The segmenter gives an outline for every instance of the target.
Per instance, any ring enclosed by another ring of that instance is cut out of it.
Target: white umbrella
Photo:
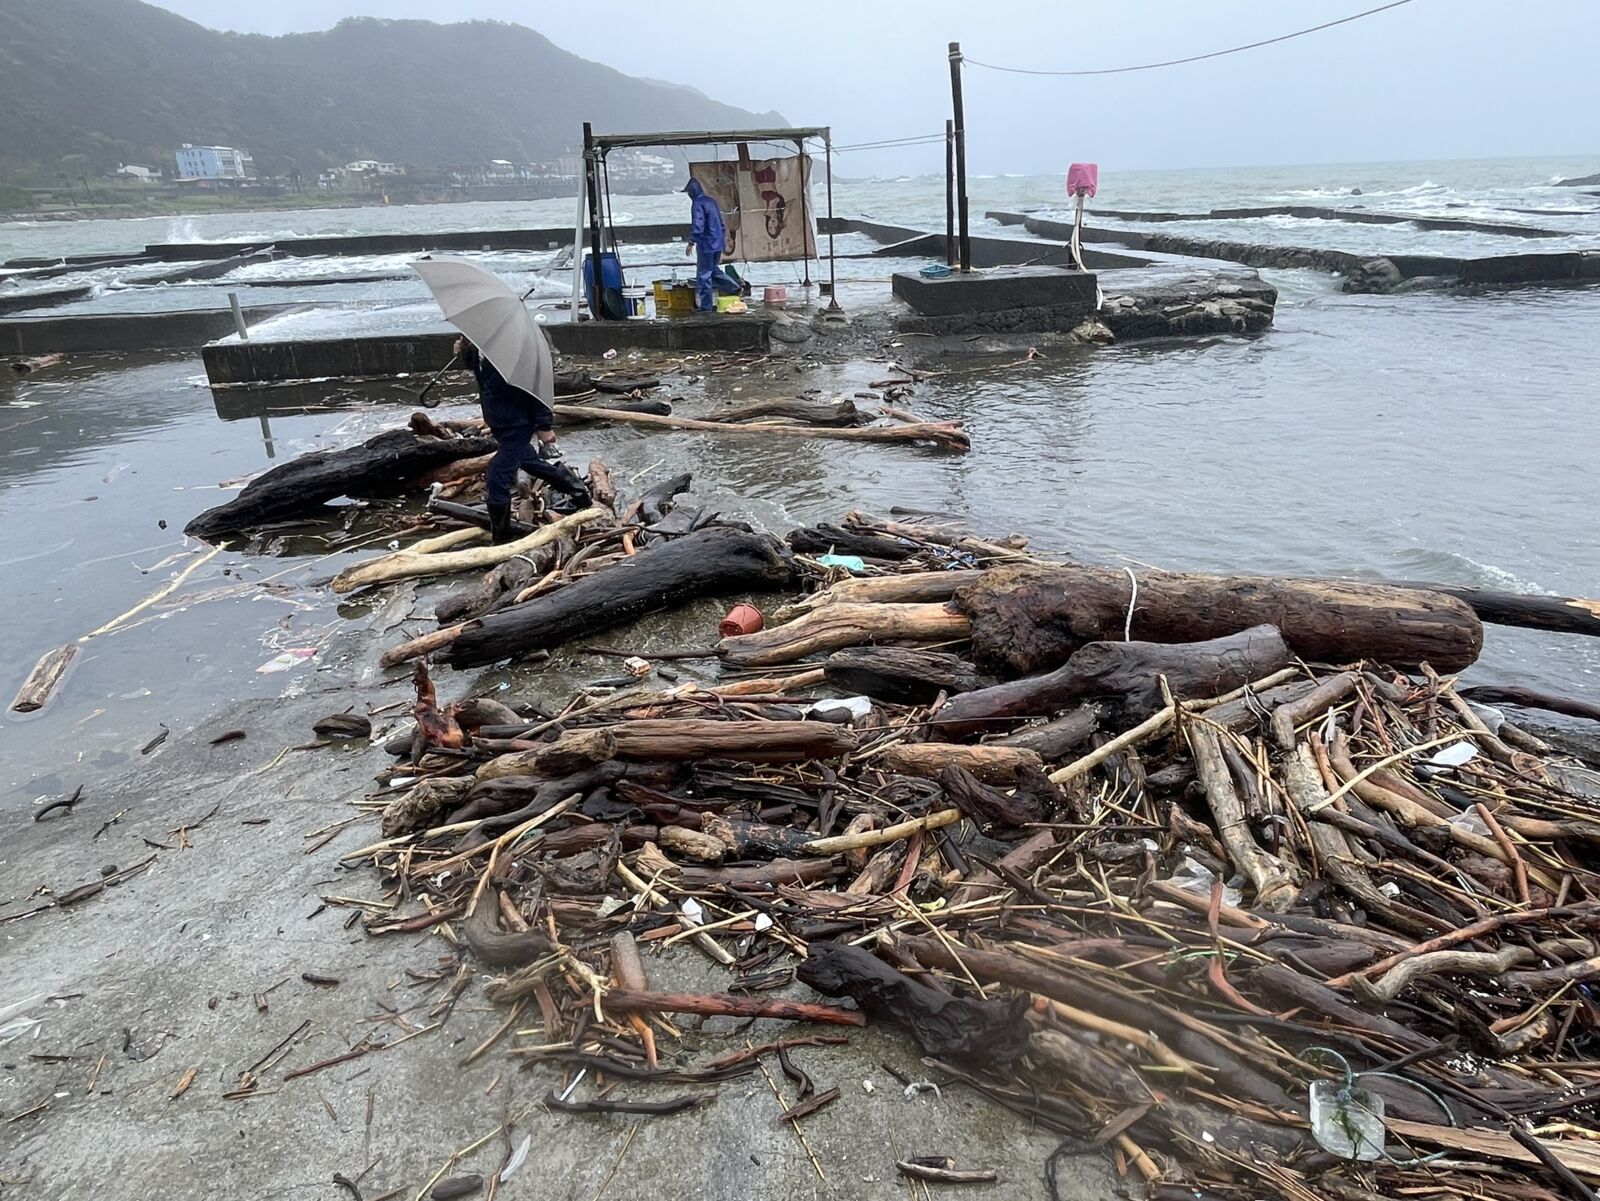
[[[446,318],[468,338],[510,384],[525,391],[547,405],[554,405],[554,371],[551,350],[543,330],[533,319],[520,298],[497,275],[469,261],[450,257],[434,257],[411,263],[431,291]]]

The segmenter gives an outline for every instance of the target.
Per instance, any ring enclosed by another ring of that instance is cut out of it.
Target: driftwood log
[[[455,667],[470,667],[561,645],[575,636],[593,634],[700,597],[786,586],[792,581],[792,567],[786,554],[774,538],[716,526],[654,547],[548,594],[479,619],[466,627],[449,648],[448,661]]]
[[[618,397],[606,400],[605,411],[662,416],[671,416],[672,408],[669,402],[657,399],[636,399]],[[590,414],[586,404],[565,404],[557,406],[554,423],[561,426],[573,426],[586,424],[602,418]]]
[[[895,704],[920,705],[931,703],[941,692],[953,695],[986,687],[991,681],[960,656],[945,652],[903,647],[869,647],[847,648],[833,653],[824,663],[825,679],[837,688]]]
[[[1568,716],[1600,721],[1600,705],[1577,698],[1561,696],[1521,687],[1488,685],[1457,688],[1457,693],[1464,699],[1488,705],[1506,704],[1524,708],[1538,709]]]
[[[952,765],[958,766],[985,783],[1010,786],[1029,773],[1042,771],[1043,763],[1038,754],[1025,748],[926,742],[922,743],[899,743],[888,746],[875,760],[887,771],[908,775],[935,778]]]
[[[787,624],[767,628],[756,633],[721,639],[717,650],[729,662],[749,666],[763,666],[793,662],[811,654],[884,641],[935,642],[964,638],[970,626],[966,617],[943,604],[872,604],[836,603],[809,612]]]
[[[911,542],[895,537],[868,531],[853,530],[830,524],[819,525],[794,529],[784,538],[793,551],[809,555],[828,554],[856,555],[864,558],[891,561],[903,561],[919,553],[922,548]]]
[[[311,452],[265,472],[243,488],[236,498],[197,515],[185,528],[186,535],[211,540],[260,525],[316,514],[326,501],[342,496],[359,498],[391,494],[401,490],[424,473],[456,460],[493,453],[495,441],[488,437],[441,438],[421,435],[403,429],[386,431],[358,445],[340,450]]]
[[[1168,703],[1162,692],[1163,679],[1178,700],[1215,696],[1289,665],[1292,658],[1276,628],[1259,626],[1224,637],[1195,643],[1095,642],[1084,645],[1057,671],[969,691],[951,699],[932,719],[933,728],[942,738],[992,730],[1019,719],[1052,716],[1075,701],[1096,697],[1119,697],[1128,718],[1143,719]]]
[[[609,511],[596,506],[563,517],[520,539],[499,545],[470,545],[482,540],[483,532],[475,529],[455,531],[348,568],[334,576],[330,586],[337,593],[346,593],[364,587],[406,579],[447,574],[491,567],[572,534],[584,525],[610,516]]]
[[[571,552],[572,543],[566,540],[548,542],[532,551],[506,560],[489,571],[477,582],[451,593],[435,604],[434,615],[442,627],[480,615],[492,609],[501,598],[534,584],[555,566],[557,562]]]
[[[1105,717],[1105,709],[1100,705],[1089,702],[1060,717],[1050,721],[1028,726],[995,740],[995,744],[1033,750],[1046,762],[1058,760],[1087,744],[1100,727]]]
[[[638,514],[647,525],[654,525],[664,519],[674,506],[675,497],[691,489],[692,474],[682,473],[654,485],[643,493],[634,504]]]
[[[770,438],[793,437],[833,439],[874,442],[931,444],[946,450],[964,453],[970,448],[970,438],[963,430],[960,422],[932,422],[853,428],[802,426],[768,422],[726,424],[708,420],[625,412],[610,408],[556,404],[553,408],[557,417],[577,415],[585,418],[610,420],[659,428],[726,434],[753,434]]]
[[[1471,587],[1420,582],[1402,581],[1395,586],[1439,592],[1461,600],[1470,606],[1484,623],[1504,625],[1548,631],[1600,636],[1600,600],[1557,596],[1501,592]]]
[[[843,580],[796,602],[783,611],[792,617],[840,603],[860,604],[879,603],[929,603],[950,601],[960,589],[976,584],[985,574],[980,568],[932,572],[915,572],[874,577],[854,578]]]
[[[851,731],[823,722],[789,721],[738,722],[688,718],[632,720],[601,727],[615,743],[617,757],[644,762],[693,761],[717,758],[748,762],[791,762],[839,757],[856,749],[858,739]]]
[[[849,398],[833,401],[810,401],[790,398],[766,400],[707,416],[704,420],[720,423],[740,423],[758,419],[791,421],[807,426],[855,426],[865,423],[868,419]]]
[[[43,654],[19,690],[11,705],[12,711],[19,713],[35,712],[44,707],[64,678],[78,652],[78,644],[68,643]]]
[[[1440,594],[1376,584],[1154,572],[1138,574],[1136,600],[1128,573],[1098,566],[1000,566],[957,594],[953,607],[971,618],[974,656],[980,666],[1005,674],[1029,674],[1059,666],[1084,644],[1121,636],[1132,604],[1131,636],[1157,642],[1197,642],[1266,623],[1277,627],[1291,651],[1310,661],[1342,663],[1364,658],[1406,666],[1427,662],[1440,671],[1460,671],[1475,661],[1482,647],[1482,626],[1468,604]]]

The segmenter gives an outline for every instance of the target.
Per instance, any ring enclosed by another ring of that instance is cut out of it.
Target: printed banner
[[[816,258],[815,210],[810,201],[811,156],[789,156],[765,160],[719,161],[690,163],[691,174],[720,205],[729,239],[725,257],[748,262],[798,260]]]

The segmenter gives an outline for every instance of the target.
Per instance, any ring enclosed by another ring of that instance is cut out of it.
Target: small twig
[[[599,1201],[617,1173],[625,1156],[641,1125],[637,1123],[631,1127],[611,1168],[590,1201]]]

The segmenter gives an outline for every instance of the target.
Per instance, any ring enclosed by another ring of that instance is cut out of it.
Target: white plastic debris
[[[872,712],[872,701],[863,695],[848,698],[828,699],[815,702],[808,707],[806,712],[811,715],[828,720],[839,720],[847,715],[850,722],[861,720]]]
[[[1217,878],[1211,870],[1186,854],[1180,867],[1169,880],[1171,884],[1202,897],[1209,898]],[[1242,899],[1242,892],[1236,887],[1225,883],[1222,895],[1222,904],[1229,907],[1237,907]]]
[[[1472,743],[1462,740],[1448,745],[1438,750],[1427,762],[1431,766],[1442,768],[1454,768],[1462,766],[1477,756],[1479,752]]]
[[[500,1182],[504,1184],[522,1164],[527,1157],[531,1144],[531,1135],[526,1135],[520,1142],[499,1175]]]
[[[43,1023],[43,1019],[25,1016],[27,1012],[46,999],[46,994],[40,993],[0,1007],[0,1045],[4,1045],[30,1033],[36,1033]]]
[[[761,912],[756,915],[753,922],[754,928],[757,932],[763,932],[769,929],[774,925],[773,920],[768,914]]]
[[[932,1092],[942,1100],[942,1092],[939,1085],[929,1080],[913,1081],[907,1084],[903,1091],[904,1096],[909,1099],[926,1092]]]
[[[1474,810],[1466,810],[1449,819],[1451,826],[1456,829],[1485,838],[1492,836],[1492,832],[1488,826]]]
[[[1309,1088],[1309,1109],[1311,1129],[1316,1142],[1326,1151],[1342,1158],[1361,1161],[1374,1161],[1383,1155],[1385,1128],[1383,1120],[1384,1107],[1382,1098],[1369,1090],[1354,1085],[1318,1079]]]
[[[256,671],[260,674],[272,674],[287,671],[314,657],[318,650],[314,647],[303,647],[286,650],[258,667]]]
[[[703,909],[693,897],[686,899],[681,906],[681,914],[685,925],[697,926],[703,923]]]
[[[864,1079],[861,1083],[863,1091],[869,1095],[874,1092],[874,1085],[872,1079]]]

